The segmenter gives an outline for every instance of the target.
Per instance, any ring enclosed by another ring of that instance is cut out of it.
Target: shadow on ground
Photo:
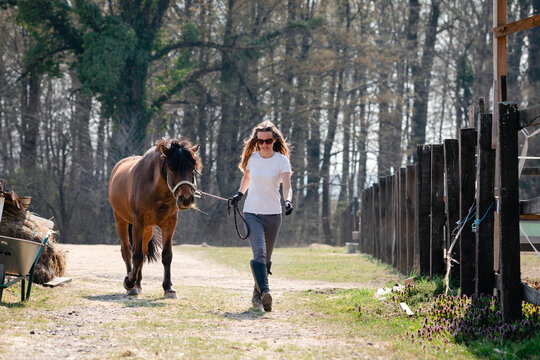
[[[241,321],[242,320],[254,320],[259,319],[263,317],[265,313],[261,310],[260,310],[253,308],[249,308],[248,310],[241,312],[210,312],[211,314],[223,317],[224,318]]]
[[[113,294],[106,294],[100,295],[84,296],[85,299],[93,301],[99,301],[112,302],[123,303],[127,307],[134,307],[132,308],[141,307],[146,307],[153,308],[162,307],[166,305],[158,300],[166,299],[163,297],[155,299],[140,299],[134,296],[129,296],[124,293],[115,293]]]

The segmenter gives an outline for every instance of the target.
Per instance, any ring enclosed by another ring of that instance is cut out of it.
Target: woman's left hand
[[[285,208],[286,210],[285,215],[290,215],[292,213],[294,208],[293,207],[290,201],[288,200],[286,200],[285,203]]]

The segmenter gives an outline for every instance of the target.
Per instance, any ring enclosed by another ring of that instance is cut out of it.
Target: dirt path
[[[196,258],[182,251],[183,246],[175,246],[171,268],[172,281],[176,289],[185,286],[209,286],[232,290],[246,291],[254,282],[249,273],[239,271],[209,260]],[[125,275],[125,267],[121,258],[120,247],[111,245],[64,245],[68,255],[68,271],[66,275],[75,279],[79,278],[94,279],[102,278],[122,280]],[[352,283],[332,283],[316,281],[290,280],[271,275],[271,291],[278,294],[287,291],[301,291],[310,289],[314,290],[334,288],[352,288],[359,285]],[[162,281],[163,275],[163,268],[161,263],[145,264],[143,270],[143,289],[148,284]],[[368,286],[376,286],[380,283],[375,281]]]
[[[275,301],[275,307],[282,310],[264,314],[248,311],[249,293],[253,283],[250,273],[239,271],[205,259],[197,258],[182,251],[182,246],[174,248],[174,257],[171,271],[173,284],[179,295],[177,300],[163,300],[166,306],[184,306],[190,302],[197,302],[196,296],[182,292],[192,286],[198,289],[215,288],[222,289],[223,299],[210,299],[219,303],[212,315],[218,315],[219,319],[208,319],[208,311],[200,313],[202,317],[190,320],[204,327],[195,336],[206,336],[235,344],[235,350],[246,350],[240,358],[296,358],[305,355],[309,358],[328,358],[329,354],[335,354],[337,358],[376,358],[382,354],[385,346],[368,338],[350,338],[318,324],[316,315],[303,308],[287,308],[284,303],[287,294],[297,291],[358,287],[358,284],[292,280],[271,276],[271,286]],[[68,263],[66,276],[73,278],[73,282],[65,286],[65,291],[71,294],[96,294],[76,297],[67,310],[33,309],[35,315],[56,323],[54,327],[47,326],[43,328],[36,326],[36,330],[21,329],[21,333],[6,334],[0,337],[0,359],[26,359],[30,358],[53,359],[109,358],[111,353],[117,357],[136,358],[198,358],[197,353],[191,352],[161,355],[157,352],[148,353],[145,346],[129,346],[123,343],[117,329],[108,325],[112,321],[126,323],[131,319],[140,321],[135,310],[138,299],[128,300],[122,287],[125,270],[118,246],[100,245],[64,245]],[[143,271],[143,295],[161,293],[162,269],[161,263],[145,264]],[[222,358],[221,353],[225,350],[217,350],[219,354],[208,355],[205,351],[201,357]],[[283,352],[285,348],[296,349],[298,356]],[[148,335],[145,330],[139,330],[141,337]],[[164,306],[151,301],[150,306]],[[4,307],[0,307],[0,311],[10,311]],[[381,285],[375,281],[371,286]]]

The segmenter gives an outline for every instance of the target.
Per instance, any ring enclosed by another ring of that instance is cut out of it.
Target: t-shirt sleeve
[[[285,156],[282,156],[281,159],[280,169],[280,173],[284,173],[291,172],[291,168],[289,159]]]

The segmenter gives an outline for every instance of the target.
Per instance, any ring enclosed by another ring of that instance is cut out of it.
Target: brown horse
[[[142,266],[145,258],[151,260],[156,258],[156,248],[162,246],[162,261],[164,268],[163,286],[166,298],[176,298],[176,293],[172,288],[170,269],[172,258],[172,239],[177,222],[177,209],[184,210],[190,208],[193,203],[196,189],[194,173],[201,171],[202,165],[197,154],[200,145],[193,146],[188,140],[162,139],[142,156],[132,156],[121,160],[113,167],[109,183],[109,201],[113,210],[117,230],[121,243],[121,253],[127,269],[127,275],[124,280],[124,286],[129,295],[138,295],[141,291]],[[162,244],[157,243],[156,231],[155,226],[161,228]]]

